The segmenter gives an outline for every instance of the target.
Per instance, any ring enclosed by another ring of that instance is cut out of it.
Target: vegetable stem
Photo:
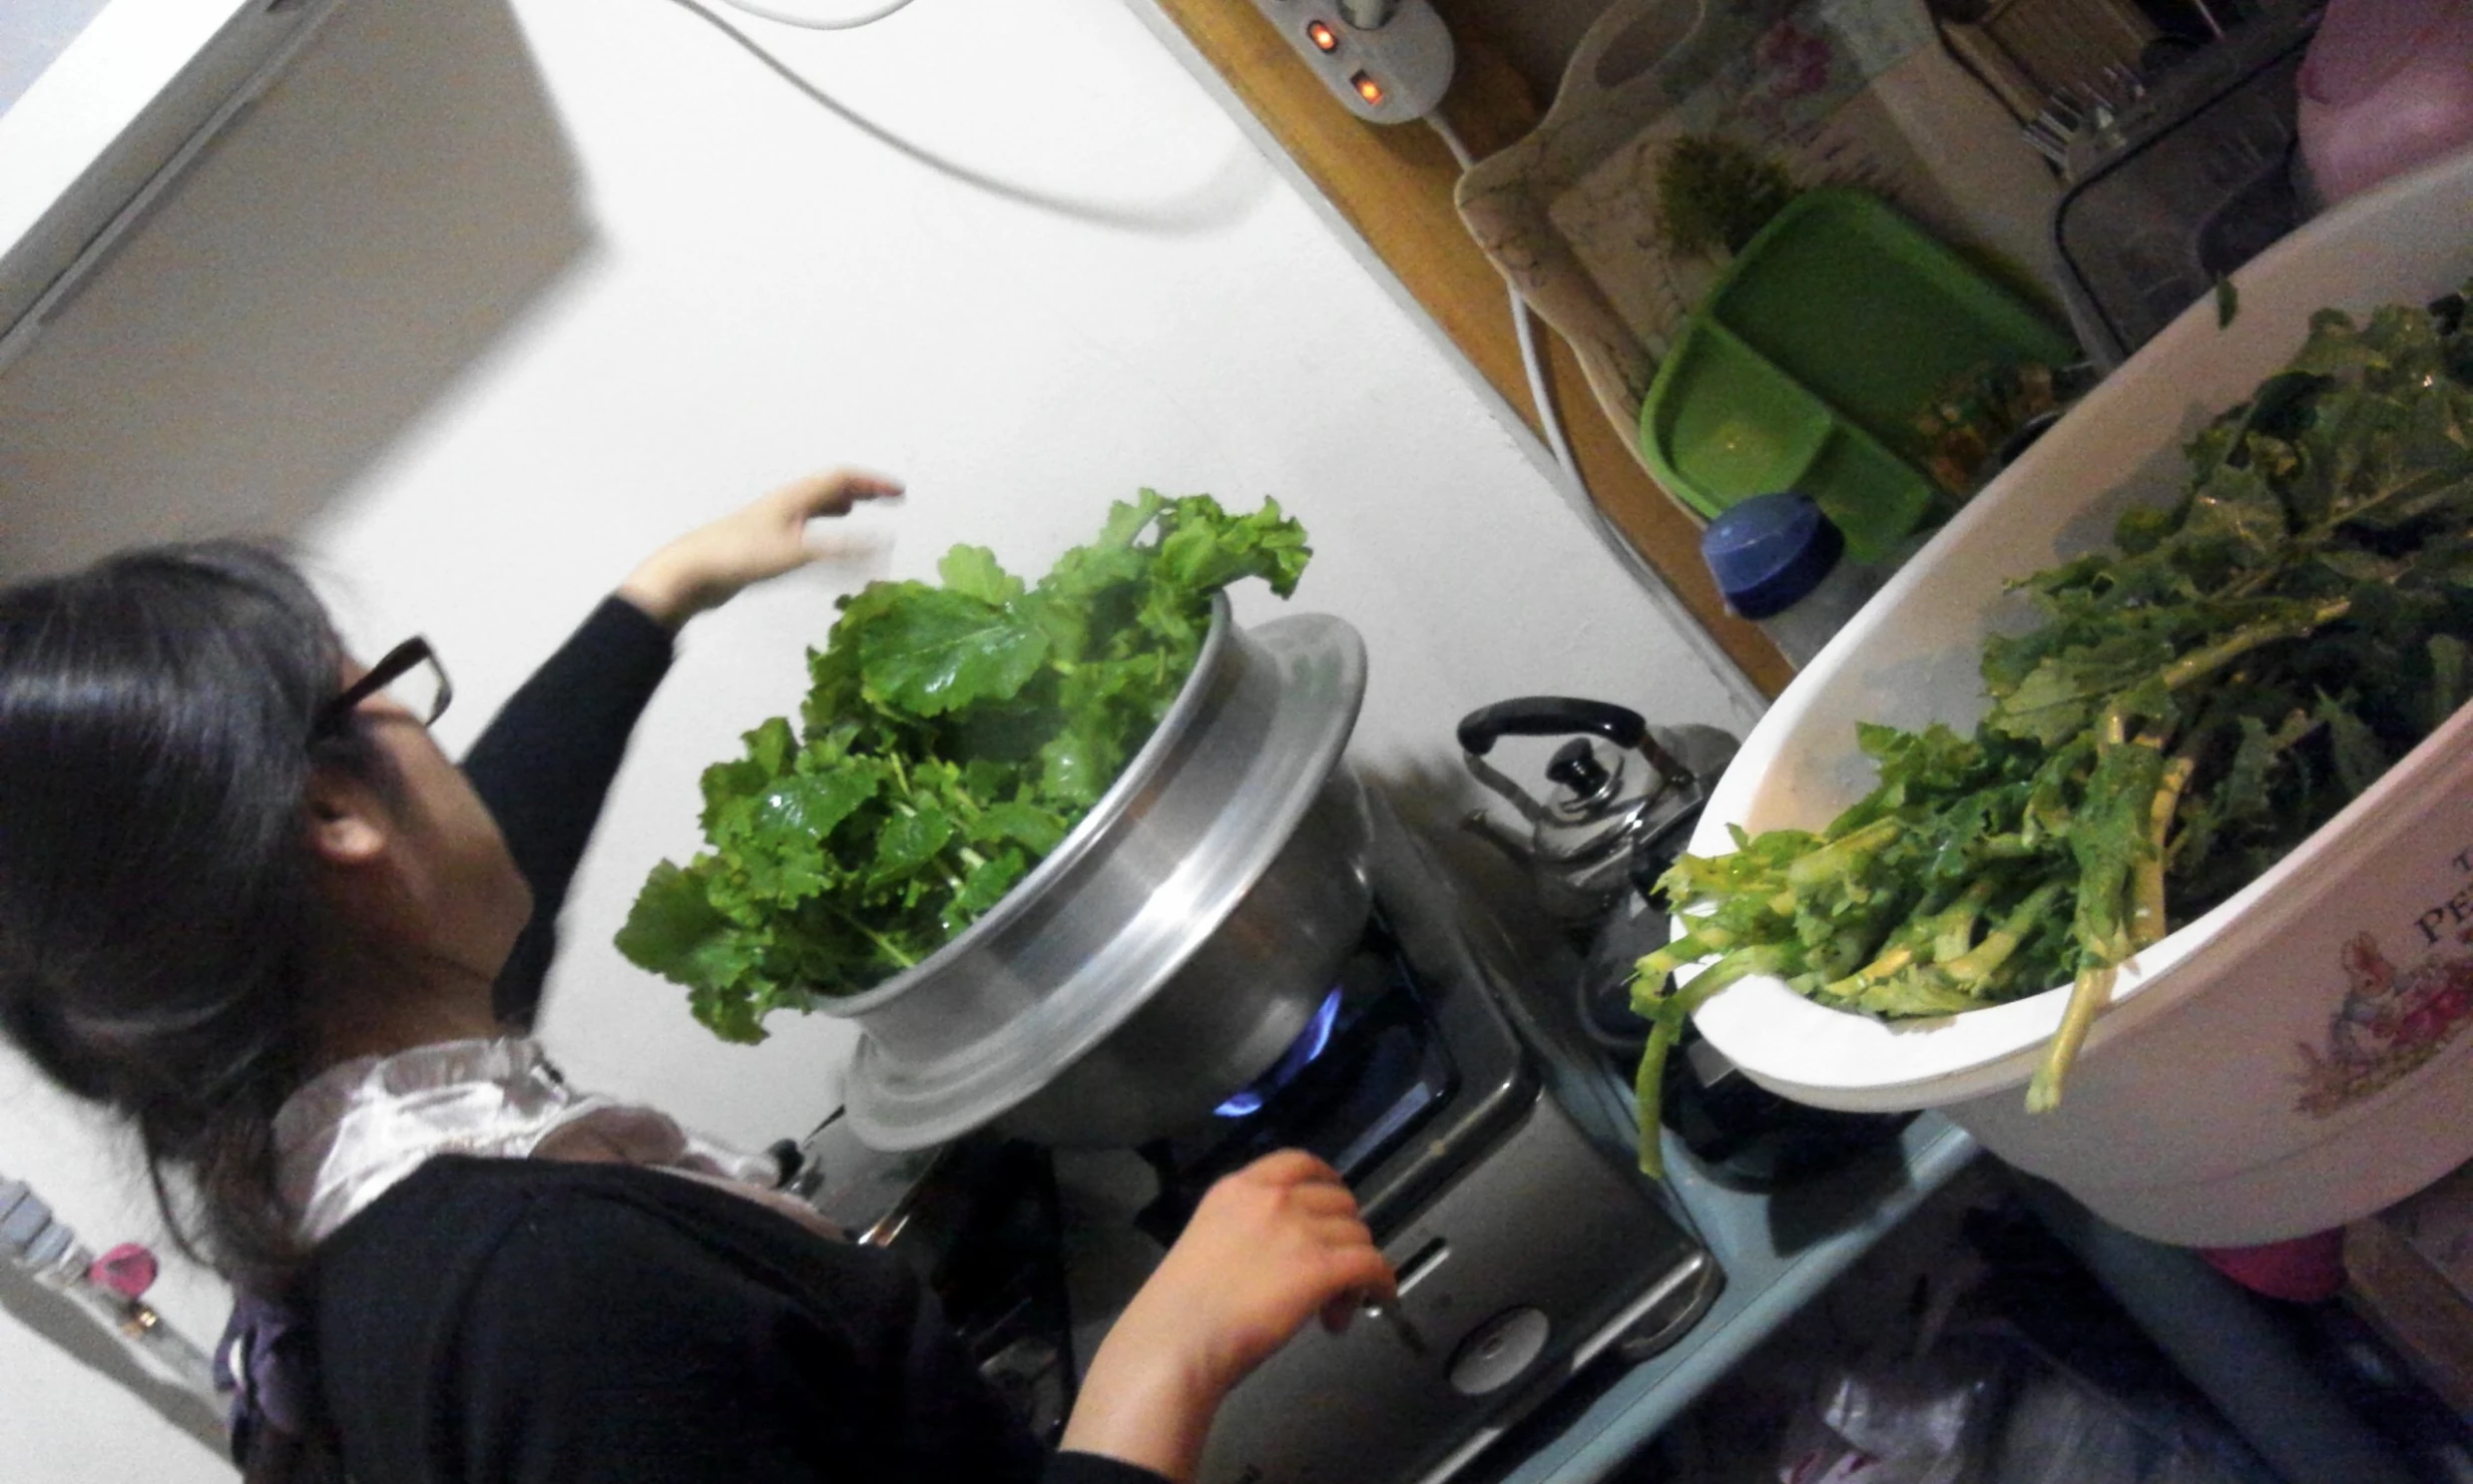
[[[2274,642],[2303,637],[2349,613],[2353,602],[2347,598],[2328,600],[2303,617],[2248,627],[2178,659],[2159,673],[2159,680],[2167,690],[2178,690],[2249,653]]]
[[[835,903],[826,902],[827,907],[847,925],[862,935],[901,970],[914,967],[918,959],[902,949],[900,945],[874,930],[856,916]]]
[[[1876,821],[1822,846],[1817,850],[1794,861],[1787,869],[1787,880],[1792,887],[1807,888],[1846,872],[1858,862],[1896,839],[1905,826],[1894,816]]]
[[[1939,917],[1931,947],[1931,956],[1935,962],[1945,964],[1963,957],[1971,950],[1976,922],[1992,896],[1993,884],[1989,878],[1979,877],[1970,884],[1955,904]]]
[[[1853,999],[1865,990],[1892,977],[1913,963],[1916,953],[1910,945],[1896,945],[1855,973],[1826,985],[1824,992],[1835,997]]]
[[[2046,1050],[2045,1058],[2032,1079],[2025,1098],[2028,1113],[2047,1113],[2061,1104],[2063,1081],[2098,1014],[2108,1005],[2118,971],[2116,964],[2099,964],[2080,968],[2062,1020]]]
[[[2170,759],[2150,807],[2148,849],[2139,861],[2134,878],[2134,901],[2129,934],[2133,951],[2149,946],[2165,935],[2167,916],[2166,872],[2168,863],[2167,841],[2185,789],[2196,768],[2195,758],[2186,752]]]
[[[2054,879],[2037,888],[2005,916],[1997,928],[1970,951],[1942,965],[1948,974],[1971,985],[1987,980],[2005,964],[2037,922],[2048,913],[2068,882]]]
[[[1644,990],[1645,970],[1633,980],[1633,1004],[1653,1025],[1635,1074],[1634,1090],[1639,1142],[1639,1167],[1644,1175],[1662,1180],[1664,1171],[1661,1141],[1663,1071],[1670,1053],[1693,1014],[1719,991],[1749,974],[1777,972],[1783,955],[1774,945],[1757,945],[1731,954],[1706,969],[1689,984],[1678,989]]]

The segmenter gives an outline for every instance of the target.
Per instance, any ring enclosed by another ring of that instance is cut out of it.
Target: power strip
[[[1452,78],[1456,57],[1448,30],[1427,0],[1251,0],[1256,7],[1341,102],[1360,118],[1379,124],[1402,124],[1425,116],[1439,104]]]

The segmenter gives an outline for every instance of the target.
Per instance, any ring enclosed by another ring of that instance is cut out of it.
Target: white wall
[[[1344,615],[1365,633],[1373,677],[1355,753],[1377,775],[1426,783],[1429,814],[1465,800],[1449,728],[1470,707],[1522,692],[1563,691],[1629,702],[1668,719],[1744,724],[1726,684],[1556,497],[1532,441],[1271,165],[1123,0],[926,0],[870,31],[827,37],[747,25],[834,104],[804,98],[676,2],[632,0],[356,0],[0,386],[1,567],[16,573],[70,563],[128,540],[253,527],[294,531],[312,548],[364,653],[418,628],[440,647],[461,698],[440,731],[456,746],[610,584],[659,541],[802,469],[847,460],[905,475],[911,499],[853,524],[854,556],[701,620],[649,715],[579,883],[544,1033],[577,1081],[657,1100],[721,1134],[755,1142],[803,1131],[832,1106],[847,1037],[829,1020],[786,1024],[759,1050],[725,1048],[690,1022],[678,993],[628,967],[607,944],[647,866],[695,845],[696,773],[750,724],[797,702],[801,650],[829,624],[833,595],[873,575],[923,575],[949,543],[978,540],[1034,573],[1139,484],[1247,502],[1272,493],[1307,522],[1319,552],[1296,606]],[[117,1220],[127,1187],[43,1098],[0,1077],[0,1172],[44,1161],[47,1193],[74,1217]],[[51,1363],[1,1316],[0,1452],[11,1478],[120,1478],[64,1449],[113,1403],[32,1413],[17,1403],[20,1368]],[[210,1333],[221,1320],[204,1288],[175,1316]]]
[[[88,25],[102,9],[107,0],[18,0],[0,15],[0,112],[5,112]]]

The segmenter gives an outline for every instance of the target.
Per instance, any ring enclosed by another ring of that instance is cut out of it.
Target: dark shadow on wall
[[[173,1425],[222,1458],[228,1446],[221,1415],[208,1399],[154,1373],[77,1301],[10,1262],[0,1261],[0,1313],[5,1313],[106,1380],[123,1387]],[[192,1335],[192,1339],[204,1345],[208,1339]]]
[[[591,247],[575,162],[506,0],[344,4],[266,96],[231,126],[20,360],[0,374],[0,577],[58,569],[131,542],[234,532],[292,534],[454,384]]]
[[[1520,74],[1541,113],[1559,93],[1562,75],[1583,34],[1606,9],[1606,0],[1434,0],[1434,6],[1462,47],[1490,49]]]

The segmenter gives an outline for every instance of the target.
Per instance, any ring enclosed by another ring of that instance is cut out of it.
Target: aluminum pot
[[[862,1141],[886,1152],[923,1148],[987,1125],[1056,1146],[1119,1146],[1187,1130],[1268,1068],[1302,1031],[1358,938],[1371,905],[1364,860],[1370,831],[1360,792],[1339,759],[1362,698],[1366,670],[1361,640],[1342,620],[1305,614],[1240,631],[1220,599],[1195,670],[1160,726],[1084,820],[988,913],[921,963],[868,992],[820,1007],[857,1023],[862,1033],[845,1088],[847,1115]]]

